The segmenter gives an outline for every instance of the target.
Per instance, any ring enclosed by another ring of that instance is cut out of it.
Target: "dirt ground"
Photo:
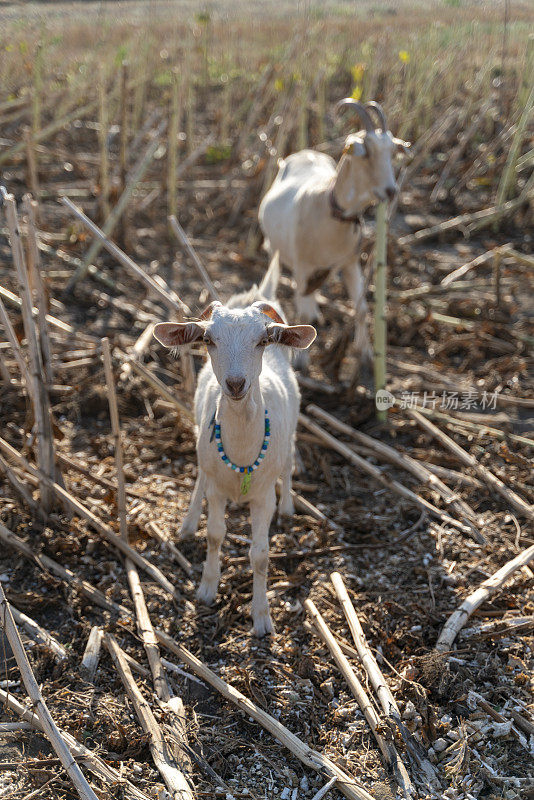
[[[534,796],[532,760],[532,625],[509,630],[510,619],[534,616],[532,570],[524,568],[474,614],[467,627],[498,620],[502,629],[459,636],[453,652],[439,656],[433,649],[444,622],[467,594],[534,540],[532,526],[403,412],[412,394],[449,416],[432,420],[529,503],[534,503],[533,471],[532,270],[512,257],[502,259],[498,301],[491,260],[468,274],[460,286],[437,288],[443,276],[490,248],[509,242],[520,253],[532,252],[532,208],[521,207],[499,225],[464,237],[461,230],[421,244],[398,244],[399,237],[462,212],[485,207],[490,202],[483,183],[428,208],[428,197],[449,144],[441,141],[404,192],[390,233],[389,388],[398,397],[387,426],[378,426],[369,384],[349,382],[347,299],[337,276],[321,287],[327,301],[309,371],[316,388],[302,387],[302,409],[312,402],[347,423],[420,460],[458,471],[446,481],[475,512],[486,544],[432,517],[359,471],[300,427],[297,443],[303,468],[295,477],[295,489],[313,503],[335,526],[298,512],[291,521],[272,522],[270,548],[269,593],[276,633],[261,642],[250,635],[251,574],[248,562],[249,523],[245,510],[230,505],[219,595],[212,609],[197,604],[195,595],[205,551],[205,516],[195,537],[178,545],[194,569],[189,578],[147,529],[152,520],[175,541],[196,476],[193,426],[137,376],[118,383],[131,543],[177,585],[177,601],[142,576],[151,619],[216,672],[312,746],[354,775],[378,799],[395,797],[396,785],[385,769],[367,723],[323,644],[307,623],[302,603],[310,596],[340,641],[353,643],[329,578],[334,569],[341,572],[372,648],[400,706],[405,724],[435,763],[441,786],[431,794],[417,784],[417,797],[524,799]],[[74,335],[51,329],[57,385],[52,394],[57,450],[83,463],[92,475],[115,481],[113,447],[99,342],[102,335],[111,338],[118,380],[121,356],[152,319],[165,319],[165,309],[106,253],[97,264],[114,283],[113,289],[86,278],[71,298],[63,292],[73,266],[53,254],[58,247],[70,257],[84,256],[91,239],[55,199],[62,186],[81,189],[79,203],[91,218],[98,219],[93,167],[79,158],[66,175],[63,163],[47,166],[41,239],[53,249],[42,257],[54,316],[74,327]],[[58,664],[44,645],[30,648],[30,660],[56,722],[154,797],[162,784],[131,705],[105,648],[93,684],[83,680],[78,669],[93,624],[113,632],[123,648],[139,662],[147,664],[134,621],[120,622],[35,563],[4,546],[0,554],[0,579],[10,602],[49,630],[68,650],[68,661]],[[189,744],[198,757],[190,777],[199,797],[310,800],[327,780],[301,764],[269,734],[166,653],[183,671],[170,673],[171,683],[186,705]],[[259,281],[267,264],[254,227],[261,180],[225,163],[207,164],[203,158],[180,183],[179,218],[223,297]],[[30,544],[34,552],[48,555],[131,609],[123,562],[116,551],[77,517],[69,518],[58,508],[45,525],[32,518],[7,481],[0,484],[0,521]],[[196,314],[208,299],[195,268],[167,233],[164,192],[142,206],[161,174],[157,160],[131,210],[122,243],[127,253],[153,275],[161,275]],[[0,737],[0,797],[73,798],[75,793],[43,737],[28,731]],[[32,426],[28,403],[19,386],[0,383],[0,426],[3,437],[20,450]],[[62,468],[67,488],[108,525],[118,530],[116,493],[69,468]],[[144,362],[188,405],[179,364],[154,342]],[[85,123],[59,132],[53,143],[57,153],[96,152],[95,132]],[[395,479],[446,511],[438,495],[408,473],[367,453],[365,457]],[[18,698],[26,698],[14,660],[4,642],[0,678]],[[16,291],[7,235],[0,230],[0,276],[2,287]],[[19,199],[27,188],[23,163],[5,167],[2,180]],[[518,711],[531,731],[497,722],[476,702],[479,695],[508,721]],[[281,303],[295,318],[287,280],[280,287]],[[459,405],[440,410],[442,394],[458,393]],[[531,402],[492,405],[494,393]],[[150,680],[137,676],[146,698],[154,696]],[[358,659],[350,659],[363,684],[367,681]],[[120,786],[110,794],[101,788],[99,797],[123,797]],[[22,337],[21,319],[15,310],[11,318]],[[422,284],[436,288],[424,294],[414,293]]]

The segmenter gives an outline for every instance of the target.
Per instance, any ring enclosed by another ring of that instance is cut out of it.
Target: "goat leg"
[[[202,510],[202,503],[205,491],[205,475],[199,467],[198,474],[191,498],[189,509],[182,523],[179,533],[178,541],[195,534],[198,529],[199,520]]]
[[[289,456],[281,475],[281,481],[280,498],[278,508],[278,512],[280,516],[286,516],[291,517],[294,513],[294,506],[291,492],[292,480],[292,474],[294,458],[294,453],[295,447],[293,442],[292,444]]]
[[[207,496],[208,508],[207,531],[207,554],[203,569],[202,579],[197,594],[199,600],[209,605],[213,603],[216,596],[220,579],[220,549],[226,533],[225,513],[226,501],[225,496],[208,487]]]
[[[269,527],[276,508],[276,497],[274,485],[267,490],[264,498],[250,502],[252,541],[250,552],[250,558],[253,576],[252,616],[255,636],[261,637],[273,631],[273,625],[270,614],[267,593],[267,578],[269,554]]]

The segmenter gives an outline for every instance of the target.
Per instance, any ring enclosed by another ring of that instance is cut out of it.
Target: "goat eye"
[[[208,347],[213,345],[214,343],[212,339],[208,336],[204,336],[203,339],[204,342]]]
[[[264,347],[269,344],[269,340],[268,337],[263,337],[260,341],[257,346],[260,347]]]

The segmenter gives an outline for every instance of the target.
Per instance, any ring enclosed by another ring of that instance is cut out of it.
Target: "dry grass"
[[[353,6],[339,4],[331,14],[326,8],[309,7],[306,13],[288,14],[276,4],[259,3],[253,14],[217,3],[208,13],[167,3],[132,4],[126,17],[111,4],[74,4],[75,15],[67,5],[52,4],[49,12],[30,4],[30,11],[22,18],[10,14],[0,34],[0,79],[6,99],[23,95],[37,85],[44,119],[51,111],[46,98],[57,97],[52,110],[58,114],[97,95],[95,76],[102,72],[111,94],[116,98],[121,60],[128,60],[135,88],[134,117],[139,124],[144,99],[168,105],[174,68],[184,83],[223,92],[229,84],[232,95],[232,127],[243,121],[235,115],[236,105],[244,101],[267,63],[273,63],[277,71],[268,90],[283,93],[297,79],[313,85],[324,71],[327,83],[335,83],[335,91],[361,89],[363,97],[375,97],[383,103],[395,128],[402,127],[402,134],[416,138],[425,129],[438,109],[457,98],[463,103],[475,101],[490,93],[506,71],[503,92],[509,116],[518,109],[518,94],[528,81],[523,67],[531,13],[528,3],[514,5],[503,56],[502,8],[462,4],[455,8],[445,3],[413,5],[405,2],[387,7],[363,3],[353,14]],[[291,51],[289,59],[283,58],[288,46]]]
[[[275,113],[292,119],[284,149],[292,150],[301,135],[302,108],[290,99],[303,80],[312,93],[307,138],[315,146],[323,127],[329,153],[339,155],[341,128],[330,113],[333,102],[362,84],[363,97],[383,101],[394,132],[421,142],[437,117],[451,117],[442,134],[431,143],[404,188],[389,247],[389,386],[394,392],[495,391],[532,401],[532,273],[525,263],[532,206],[523,202],[496,227],[398,247],[398,235],[493,205],[509,149],[506,131],[518,120],[526,83],[524,64],[531,8],[514,3],[502,75],[502,7],[437,4],[383,6],[335,4],[297,16],[279,4],[259,3],[254,17],[243,7],[211,6],[209,23],[200,19],[197,4],[129,3],[127,16],[118,19],[113,4],[30,4],[23,18],[17,6],[0,6],[7,23],[0,32],[0,159],[38,117],[37,132],[67,111],[97,100],[100,69],[106,82],[109,126],[119,124],[120,62],[128,59],[129,168],[148,144],[146,135],[136,138],[147,119],[171,114],[174,67],[181,81],[177,163],[211,132],[217,143],[186,171],[177,188],[177,214],[223,298],[260,278],[266,266],[255,230],[256,212],[276,135]],[[432,651],[447,616],[478,584],[533,541],[527,521],[512,514],[504,499],[475,482],[442,478],[484,521],[485,548],[456,530],[420,518],[419,510],[356,472],[344,459],[304,434],[299,445],[304,464],[299,490],[345,530],[340,534],[302,514],[272,527],[269,589],[277,635],[260,643],[249,636],[251,583],[247,553],[248,519],[240,508],[230,508],[220,597],[212,610],[196,605],[194,594],[205,549],[205,519],[194,539],[181,545],[195,572],[187,578],[148,528],[151,521],[173,536],[185,513],[196,471],[192,426],[139,378],[131,377],[118,387],[132,544],[177,584],[182,596],[173,603],[155,584],[142,580],[151,619],[304,740],[359,778],[377,799],[395,797],[369,730],[321,641],[304,626],[303,602],[309,595],[338,637],[350,645],[350,634],[329,582],[331,571],[341,571],[372,648],[403,712],[405,724],[430,751],[443,783],[443,798],[525,800],[532,784],[531,755],[518,738],[501,730],[473,698],[476,691],[506,718],[514,711],[532,721],[529,687],[532,653],[527,628],[460,638],[452,659]],[[66,193],[97,221],[101,210],[98,105],[37,146],[44,273],[53,315],[74,328],[72,335],[50,327],[55,381],[65,388],[52,391],[56,449],[108,481],[101,485],[65,465],[67,489],[118,531],[113,450],[99,340],[108,335],[117,353],[130,347],[150,319],[167,314],[160,301],[104,253],[97,258],[103,284],[88,276],[68,298],[64,285],[91,244],[88,236],[56,199]],[[128,653],[147,666],[134,624],[121,624],[31,561],[2,551],[0,573],[9,601],[53,633],[70,655],[60,668],[44,646],[32,647],[29,656],[55,721],[153,795],[160,783],[147,746],[108,654],[103,653],[94,686],[84,681],[78,669],[93,624],[113,632]],[[260,728],[193,678],[175,673],[173,685],[186,702],[189,744],[223,779],[237,800],[310,800],[322,783]],[[336,386],[334,395],[307,388],[302,397],[415,458],[460,472],[463,466],[400,413],[391,413],[388,428],[377,427],[371,397],[343,380],[348,363],[343,286],[334,279],[322,287],[328,298],[320,333],[323,361],[312,359],[312,378]],[[0,520],[40,551],[65,564],[117,602],[130,604],[124,567],[115,550],[78,519],[56,513],[45,526],[34,520],[4,478],[0,483]],[[202,282],[171,236],[166,222],[168,162],[163,145],[130,203],[120,236],[126,251],[151,274],[162,275],[195,313],[206,303]],[[533,503],[531,406],[489,408],[490,419],[455,412],[433,421],[526,500]],[[0,793],[18,800],[40,787],[40,797],[71,800],[73,792],[41,737],[25,732],[0,737]],[[11,351],[0,342],[0,354],[14,381],[0,383],[0,434],[20,449],[33,422]],[[472,623],[533,615],[532,573],[525,569],[473,615]],[[441,278],[489,249],[509,241],[520,255],[501,258],[498,288],[491,259],[445,288]],[[488,99],[488,110],[451,172],[445,198],[428,199],[459,138]],[[180,366],[153,344],[145,363],[186,403]],[[2,180],[19,198],[28,188],[26,157],[22,151],[4,162]],[[119,138],[112,126],[108,140],[112,206],[119,194]],[[0,286],[15,291],[10,249],[4,229],[0,230]],[[399,468],[381,464],[388,474],[436,504],[441,498]],[[199,798],[218,798],[215,780],[197,763],[192,776]],[[1,649],[0,679],[20,679],[8,649]],[[239,152],[236,144],[257,98],[257,116]],[[320,120],[320,89],[313,81],[325,71],[325,115]],[[511,197],[517,197],[532,172],[519,172]],[[41,82],[38,104],[17,105]],[[15,332],[23,340],[20,311],[9,308]],[[280,300],[292,315],[291,293],[284,283]],[[519,155],[532,148],[528,129]],[[151,699],[151,682],[144,680],[141,689]],[[37,40],[43,41],[38,75]],[[483,425],[502,430],[500,439]]]

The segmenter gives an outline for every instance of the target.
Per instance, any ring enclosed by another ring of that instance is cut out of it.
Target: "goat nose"
[[[231,394],[235,397],[239,397],[241,394],[244,388],[246,380],[245,378],[226,378],[226,384]]]
[[[397,191],[397,187],[390,186],[385,189],[388,199],[391,200],[395,197]]]

